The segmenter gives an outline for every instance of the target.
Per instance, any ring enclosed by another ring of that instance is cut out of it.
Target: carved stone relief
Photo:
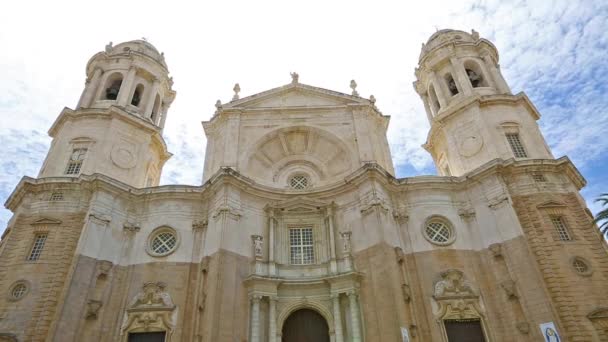
[[[121,332],[125,339],[129,332],[145,332],[164,331],[167,333],[166,342],[170,342],[172,333],[176,324],[177,316],[177,311],[169,293],[166,290],[166,284],[162,282],[148,282],[143,285],[141,290],[131,301],[124,315]]]

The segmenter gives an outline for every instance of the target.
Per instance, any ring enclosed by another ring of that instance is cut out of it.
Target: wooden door
[[[480,320],[444,320],[445,327],[449,342],[485,342],[483,331]]]
[[[284,323],[282,331],[282,342],[329,342],[329,329],[326,321],[320,314],[313,310],[306,309],[302,309],[292,313],[286,320]]]
[[[128,342],[164,342],[166,333],[164,332],[145,332],[143,333],[130,333],[129,335]]]

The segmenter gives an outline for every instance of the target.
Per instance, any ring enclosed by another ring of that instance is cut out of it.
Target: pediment
[[[260,108],[285,108],[337,106],[341,106],[351,104],[372,104],[366,99],[321,88],[296,83],[273,89],[237,100],[224,105],[224,108],[249,108],[253,109]]]
[[[542,204],[537,206],[537,208],[542,209],[548,209],[565,207],[566,205],[559,202],[553,201],[547,201],[549,202],[545,202]]]
[[[309,212],[315,212],[322,209],[329,207],[330,203],[322,201],[311,199],[304,196],[299,196],[283,201],[277,202],[267,205],[267,209],[271,210],[276,209],[284,211],[304,213]]]
[[[57,225],[62,223],[62,221],[50,218],[42,218],[32,222],[32,225]]]

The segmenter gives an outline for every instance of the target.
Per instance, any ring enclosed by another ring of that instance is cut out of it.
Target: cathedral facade
[[[396,179],[386,136],[389,119],[375,106],[375,99],[359,97],[353,80],[351,95],[300,83],[297,74],[285,85],[241,99],[238,84],[231,102],[216,104],[216,113],[203,126],[207,142],[202,186],[158,185],[163,165],[171,157],[161,133],[175,94],[163,54],[147,42],[138,40],[109,46],[88,60],[86,86],[75,109],[64,108],[48,132],[53,141],[37,178],[23,177],[5,204],[14,213],[0,243],[0,341],[243,342],[359,342],[418,341],[423,342],[608,341],[608,251],[579,192],[586,182],[568,157],[554,158],[538,126],[539,112],[524,93],[513,94],[499,69],[497,49],[475,32],[443,30],[433,34],[421,50],[414,89],[422,98],[431,127],[424,148],[432,155],[439,175]]]

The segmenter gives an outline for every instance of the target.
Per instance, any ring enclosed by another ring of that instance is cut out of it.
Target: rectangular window
[[[507,133],[506,136],[507,139],[513,152],[515,157],[518,158],[526,158],[527,154],[520,139],[520,137],[518,133]]]
[[[65,174],[70,175],[78,175],[80,172],[83,161],[84,161],[87,150],[86,148],[78,148],[74,149],[70,157],[70,159],[66,168]]]
[[[541,174],[533,174],[532,177],[535,182],[546,182],[546,178]]]
[[[166,332],[142,332],[140,333],[129,333],[128,338],[128,342],[164,342],[165,340]]]
[[[55,192],[51,194],[50,201],[60,201],[64,199],[63,194],[64,193],[59,192]]]
[[[314,262],[313,232],[311,228],[291,228],[289,233],[290,235],[290,263],[296,265],[306,265],[315,263]]]
[[[468,319],[464,319],[460,320],[448,320],[444,321],[447,336],[449,342],[485,342],[485,339],[483,331],[480,320]]]
[[[38,260],[41,254],[45,244],[45,242],[47,238],[47,234],[37,234],[35,238],[31,251],[27,259],[29,261],[34,261]]]
[[[572,239],[565,221],[562,216],[552,216],[551,219],[552,223],[558,234],[560,240],[563,241],[568,241],[572,240]]]

